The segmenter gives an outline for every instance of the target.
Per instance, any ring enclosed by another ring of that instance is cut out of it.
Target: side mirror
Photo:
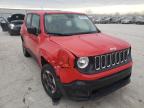
[[[38,34],[37,31],[38,30],[34,27],[29,27],[31,28],[27,28],[28,33],[36,35]]]

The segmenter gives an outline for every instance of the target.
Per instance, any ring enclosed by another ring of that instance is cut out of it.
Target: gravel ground
[[[97,100],[93,100],[84,102],[77,102],[63,98],[58,105],[53,105],[50,98],[45,93],[40,80],[40,69],[34,59],[30,58],[25,58],[22,53],[21,42],[20,37],[18,36],[9,36],[9,34],[0,31],[0,108],[54,108],[52,107],[61,108],[116,108],[142,108],[144,105],[144,82],[143,84],[144,79],[144,75],[142,72],[144,69],[144,26],[140,25],[120,25],[108,24],[106,25],[96,25],[100,28],[99,29],[106,33],[123,39],[131,43],[132,45],[132,52],[134,64],[133,69],[132,79],[131,83],[127,86],[107,96],[101,98]]]

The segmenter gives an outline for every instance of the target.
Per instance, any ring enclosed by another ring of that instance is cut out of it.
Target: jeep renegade
[[[47,94],[54,100],[59,100],[63,96],[67,96],[73,99],[84,100],[99,96],[104,95],[120,88],[126,85],[130,82],[131,71],[132,67],[131,48],[130,44],[120,39],[108,35],[100,32],[100,31],[85,14],[81,13],[72,12],[56,11],[34,11],[36,12],[27,13],[26,17],[21,29],[21,34],[22,44],[24,56],[28,57],[33,56],[41,67],[41,80],[44,88]]]

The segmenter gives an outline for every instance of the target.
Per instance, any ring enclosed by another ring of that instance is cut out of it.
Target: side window
[[[31,19],[32,15],[30,14],[28,14],[26,18],[26,26],[29,27],[31,26]]]
[[[35,14],[32,16],[32,22],[31,26],[37,29],[37,33],[41,32],[40,31],[40,16]]]

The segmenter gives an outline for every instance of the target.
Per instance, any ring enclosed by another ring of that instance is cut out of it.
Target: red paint
[[[25,23],[22,26],[21,31],[21,35],[24,40],[25,44],[24,44],[26,48],[30,49],[32,52],[36,57],[40,66],[42,67],[41,62],[41,57],[45,58],[47,61],[49,63],[54,67],[57,75],[59,76],[62,83],[68,83],[72,82],[76,80],[94,80],[105,77],[125,69],[131,67],[132,63],[127,64],[110,70],[96,74],[89,75],[80,73],[77,69],[74,68],[74,64],[75,56],[79,57],[88,56],[94,56],[107,53],[111,51],[109,49],[112,47],[116,47],[118,51],[119,50],[124,49],[130,47],[130,45],[126,42],[117,38],[109,36],[105,34],[101,33],[90,34],[86,34],[71,36],[64,36],[60,37],[56,36],[51,36],[45,33],[44,28],[44,15],[45,13],[54,14],[63,14],[67,13],[76,14],[82,14],[80,13],[71,12],[51,11],[34,11],[36,12],[31,12],[40,15],[40,26],[41,32],[38,36],[34,36],[34,35],[28,33],[27,30]]]

